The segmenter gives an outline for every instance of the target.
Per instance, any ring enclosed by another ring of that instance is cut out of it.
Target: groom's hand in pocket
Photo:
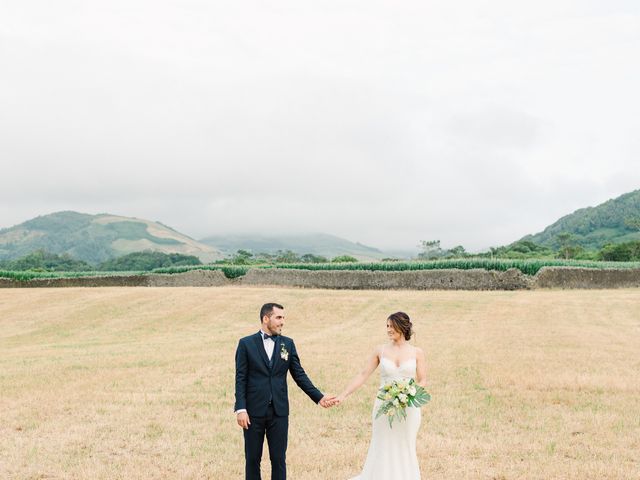
[[[239,412],[237,415],[237,421],[238,425],[242,427],[244,429],[248,429],[251,423],[248,415],[247,412]]]

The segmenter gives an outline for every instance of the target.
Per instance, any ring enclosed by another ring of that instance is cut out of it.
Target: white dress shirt
[[[262,338],[263,340],[263,344],[269,360],[271,360],[273,355],[273,353],[275,346],[275,342],[273,338],[269,338],[265,339],[264,335],[268,334],[262,330],[261,331]]]

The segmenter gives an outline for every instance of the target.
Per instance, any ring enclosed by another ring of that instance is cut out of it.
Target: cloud
[[[640,111],[640,65],[633,61],[640,46],[640,8],[636,2],[559,0],[526,4],[505,1],[421,2],[282,2],[276,5],[250,1],[161,3],[147,1],[81,2],[7,1],[0,6],[0,61],[6,67],[0,80],[0,155],[4,180],[0,195],[0,225],[8,226],[57,209],[115,213],[159,220],[197,238],[213,233],[266,231],[324,231],[376,246],[412,248],[422,239],[441,239],[444,246],[462,244],[471,249],[506,243],[546,226],[564,214],[638,188],[636,119]]]

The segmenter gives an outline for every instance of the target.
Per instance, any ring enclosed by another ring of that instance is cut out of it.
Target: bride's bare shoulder
[[[422,348],[416,346],[415,348],[416,358],[419,359],[423,359],[426,357]]]

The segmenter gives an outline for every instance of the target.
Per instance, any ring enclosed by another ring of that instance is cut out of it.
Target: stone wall
[[[35,279],[27,281],[19,281],[0,278],[0,288],[20,288],[65,287],[121,287],[146,286],[148,281],[148,277],[143,275],[136,275],[134,276],[117,276],[95,277],[62,278],[46,279]]]
[[[153,274],[147,276],[147,286],[162,287],[185,287],[194,286],[203,287],[222,286],[230,284],[230,280],[226,278],[223,272],[219,270],[193,270],[188,272],[177,274]]]
[[[216,286],[223,286],[229,284],[230,280],[225,277],[223,272],[207,270],[195,270],[178,274],[163,274],[120,276],[90,277],[43,279],[35,279],[28,281],[17,281],[0,278],[0,288],[67,287],[120,287],[149,286],[156,287],[201,286],[205,287]]]
[[[511,269],[505,272],[489,271],[483,269],[463,270],[421,270],[396,272],[384,271],[367,271],[345,270],[321,271],[282,269],[254,269],[238,279],[241,285],[263,285],[290,286],[310,288],[351,289],[404,289],[427,290],[512,290],[529,288],[529,278],[516,269]]]
[[[533,288],[587,289],[604,289],[640,287],[640,269],[593,269],[570,267],[544,267],[535,275],[533,283]]]
[[[48,279],[36,279],[28,281],[17,281],[0,278],[0,288],[51,287],[125,287],[141,286],[164,287],[209,287],[230,285],[269,286],[338,289],[382,289],[437,290],[513,290],[547,288],[566,289],[603,289],[640,287],[640,269],[610,269],[606,270],[566,267],[544,267],[532,278],[513,268],[505,272],[480,269],[466,270],[424,270],[393,272],[385,271],[351,271],[347,270],[321,271],[282,269],[252,269],[244,276],[234,279],[227,279],[221,270],[194,270],[179,274],[159,274],[128,276],[92,277]]]

